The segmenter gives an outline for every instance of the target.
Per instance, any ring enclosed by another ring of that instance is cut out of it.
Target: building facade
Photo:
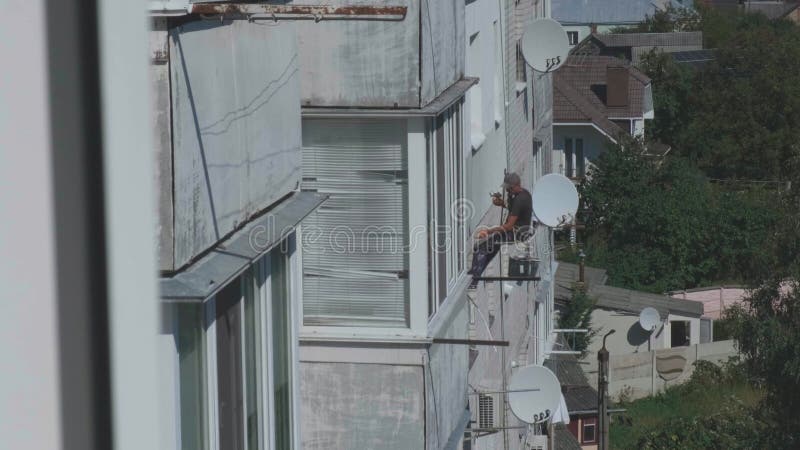
[[[516,420],[499,394],[488,434],[476,429],[482,392],[503,392],[516,367],[545,361],[553,328],[552,231],[543,227],[519,249],[508,248],[487,271],[496,271],[513,250],[537,258],[540,281],[516,285],[484,283],[472,300],[466,294],[473,235],[479,226],[496,224],[500,215],[487,193],[497,189],[506,170],[520,173],[526,190],[552,169],[552,75],[534,73],[523,61],[519,41],[528,23],[548,14],[547,2],[397,0],[309,7],[295,4],[160,4],[152,7],[151,76],[156,146],[159,227],[157,233],[163,314],[159,339],[161,406],[167,417],[160,435],[161,448],[238,449],[332,448],[357,449],[521,448],[546,434],[546,427],[527,427]],[[469,339],[508,340],[509,348],[470,347]],[[493,317],[478,327],[478,317]]]
[[[499,2],[479,0],[467,4],[467,60],[468,75],[480,77],[479,90],[471,89],[466,98],[472,112],[480,111],[480,116],[472,115],[473,147],[468,159],[471,190],[468,194],[475,211],[472,230],[480,226],[498,226],[502,220],[501,208],[492,206],[487,192],[498,191],[504,170],[520,174],[525,189],[531,190],[540,177],[553,171],[552,140],[553,101],[552,74],[535,73],[522,59],[519,44],[526,27],[537,18],[550,17],[550,2]],[[481,282],[469,301],[469,332],[472,339],[508,341],[508,347],[485,345],[469,347],[469,400],[472,422],[468,437],[472,449],[498,449],[537,448],[548,445],[547,425],[529,426],[519,421],[509,409],[504,392],[517,368],[530,364],[543,364],[553,346],[553,277],[555,266],[552,249],[552,232],[545,227],[538,226],[532,239],[523,245],[504,247],[484,272],[485,277],[502,275],[510,256],[526,255],[537,259],[539,281],[518,283],[500,282]],[[492,46],[486,42],[494,29],[502,30]],[[494,88],[485,80],[494,73]],[[492,130],[490,118],[499,118]],[[487,67],[489,60],[501,65]]]
[[[591,163],[607,150],[608,145],[618,143],[623,136],[643,137],[647,120],[654,118],[654,111],[651,80],[639,70],[620,59],[610,56],[588,55],[571,55],[564,66],[554,74],[554,157],[558,172],[570,178],[580,179],[586,176]],[[649,151],[657,152],[655,145],[650,145]]]
[[[285,21],[264,26],[239,14],[201,14],[185,4],[182,10],[154,10],[150,35],[152,99],[159,218],[157,234],[162,305],[159,344],[160,409],[163,415],[159,442],[162,449],[275,449],[300,448],[298,336],[300,320],[301,277],[300,222],[324,201],[324,196],[300,192],[301,164],[300,80],[296,25]]]

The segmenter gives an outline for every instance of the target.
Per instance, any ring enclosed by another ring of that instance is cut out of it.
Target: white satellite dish
[[[558,22],[552,19],[542,18],[535,21],[529,25],[523,34],[521,48],[524,60],[538,72],[549,72],[558,69],[566,60],[569,50],[569,41],[566,32]]]
[[[560,402],[561,394],[560,384],[556,376],[547,368],[539,365],[529,365],[521,368],[512,376],[509,385],[508,400],[510,408],[517,418],[526,423],[538,423],[546,421],[555,414]]]
[[[641,312],[639,316],[639,323],[642,328],[647,331],[651,332],[655,330],[661,322],[661,318],[659,312],[655,308],[651,307],[645,307]]]
[[[538,221],[549,227],[554,228],[573,222],[579,203],[578,193],[572,181],[560,174],[548,174],[541,178],[534,187],[532,195],[533,212]]]

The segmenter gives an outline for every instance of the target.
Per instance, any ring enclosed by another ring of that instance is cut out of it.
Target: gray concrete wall
[[[324,3],[334,5],[406,6],[408,11],[404,21],[337,20],[333,21],[297,21],[301,81],[302,101],[303,106],[370,107],[420,107],[419,71],[420,25],[420,4],[419,0],[334,0]],[[308,2],[294,1],[299,5]]]
[[[308,450],[359,450],[376,449],[417,450],[425,448],[425,422],[424,373],[423,366],[372,364],[300,362],[301,427],[301,448]]]
[[[671,339],[669,321],[688,321],[690,325],[690,344],[699,344],[699,318],[669,314],[663,326],[659,326],[653,333],[647,333],[639,324],[637,314],[620,311],[615,311],[598,308],[592,311],[591,320],[592,328],[598,332],[588,347],[588,354],[587,359],[592,360],[596,359],[596,353],[602,346],[602,336],[613,328],[616,332],[608,337],[606,346],[611,355],[622,355],[645,352],[651,350],[666,349],[671,347]]]
[[[302,106],[350,107],[417,108],[428,103],[463,76],[465,55],[464,40],[464,2],[453,1],[405,0],[334,0],[326,3],[334,5],[407,6],[407,14],[403,21],[358,20],[324,21],[301,21],[297,23],[301,74]]]
[[[430,450],[443,448],[460,424],[467,407],[467,381],[469,357],[469,351],[468,346],[451,344],[433,344],[429,350],[429,365],[426,371],[425,383],[426,389],[426,448]],[[459,339],[466,339],[468,335],[468,310],[465,306],[452,316],[451,321],[445,332],[440,337]]]
[[[624,355],[610,355],[609,394],[612,400],[618,400],[622,397],[629,399],[636,399],[646,397],[663,391],[668,387],[683,383],[691,377],[694,369],[693,363],[698,360],[704,360],[716,363],[727,361],[729,357],[734,356],[738,353],[732,340],[728,340],[671,349],[664,349],[648,352],[633,353]],[[658,358],[667,358],[677,356],[685,358],[686,362],[683,370],[677,378],[667,381],[656,371]],[[590,383],[595,387],[597,386],[597,363],[583,366]]]
[[[518,2],[504,2],[500,14],[503,44],[503,121],[494,133],[488,134],[484,146],[471,156],[472,173],[483,192],[476,188],[474,192],[477,216],[476,224],[496,226],[500,220],[498,207],[489,207],[482,197],[488,194],[488,188],[496,188],[500,182],[502,168],[520,173],[525,188],[531,189],[539,177],[546,172],[544,161],[549,160],[551,151],[552,91],[549,75],[537,76],[528,66],[524,82],[517,79],[517,55],[516,46],[525,28],[535,17],[543,15],[542,7],[544,2],[522,0]],[[542,362],[550,329],[553,325],[548,299],[553,297],[547,279],[552,261],[547,253],[552,233],[541,227],[534,242],[535,253],[542,261],[539,274],[544,276],[542,282],[519,286],[513,283],[483,283],[479,285],[470,316],[470,335],[476,339],[509,340],[509,347],[477,346],[477,356],[469,374],[470,392],[502,391],[518,367]],[[525,429],[513,429],[492,434],[477,439],[473,448],[490,450],[523,448]],[[492,394],[497,420],[496,425],[512,427],[522,425],[505,405],[505,394]],[[496,257],[486,270],[486,274],[499,274],[502,259],[507,259],[508,251],[503,251],[503,257]],[[544,143],[534,158],[534,135]],[[477,396],[471,395],[471,409],[477,413]]]
[[[185,24],[170,31],[174,183],[174,267],[178,268],[237,228],[252,216],[295,189],[300,181],[300,148],[301,134],[297,45],[294,24],[287,22],[267,25],[236,21],[231,22],[199,21]]]
[[[425,105],[435,98],[456,81],[463,77],[465,65],[465,2],[461,1],[419,0],[420,8],[422,34],[421,39],[421,105]]]
[[[174,266],[173,225],[172,156],[171,113],[169,55],[167,24],[167,18],[156,18],[152,20],[150,34],[150,54],[151,62],[150,69],[152,125],[154,132],[153,139],[156,165],[153,172],[155,177],[156,189],[158,197],[158,209],[157,213],[158,221],[155,239],[160,270],[171,270]]]

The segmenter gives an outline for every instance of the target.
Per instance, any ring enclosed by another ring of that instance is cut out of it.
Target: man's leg
[[[473,277],[480,277],[485,269],[497,253],[498,253],[503,242],[510,240],[508,233],[494,233],[484,241],[477,244],[474,249],[472,266],[469,272]]]

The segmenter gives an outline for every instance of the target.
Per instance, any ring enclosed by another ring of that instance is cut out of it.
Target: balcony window
[[[303,272],[303,296],[304,326],[374,327],[408,327],[409,267],[406,249],[408,245],[408,178],[406,121],[387,119],[305,119],[303,125],[303,188],[330,195],[327,202],[304,221]]]
[[[214,449],[211,443],[218,440],[220,449],[263,450],[273,448],[293,448],[294,418],[293,392],[295,368],[293,315],[289,275],[289,255],[280,249],[272,251],[239,277],[228,284],[204,304],[172,304],[165,308],[165,321],[169,323],[175,341],[179,389],[178,417],[180,449]]]
[[[432,315],[447,297],[465,271],[466,261],[467,224],[470,207],[465,203],[464,168],[463,158],[462,103],[457,103],[436,118],[432,132],[429,138],[430,197],[428,202],[430,226],[433,235],[434,243],[429,260],[433,270],[430,271],[430,293],[429,314]]]

